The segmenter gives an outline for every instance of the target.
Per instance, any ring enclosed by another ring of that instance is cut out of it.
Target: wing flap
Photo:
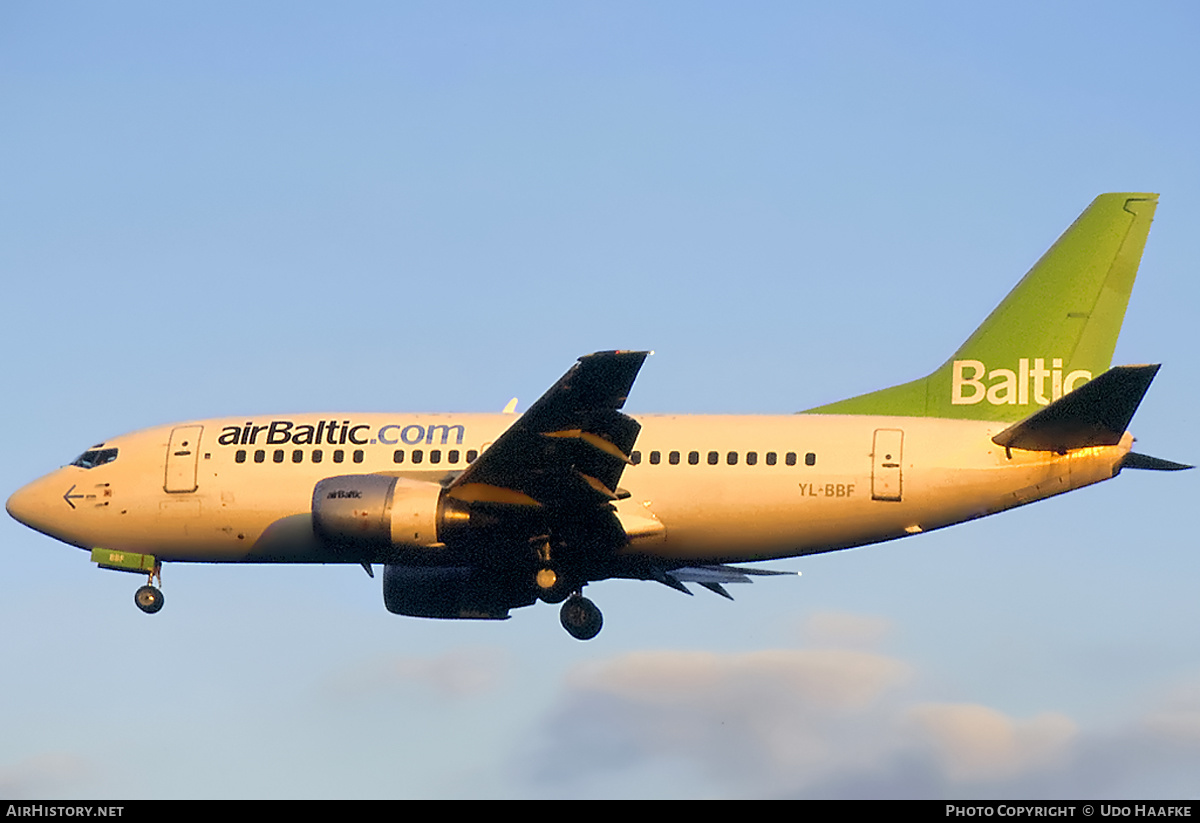
[[[497,486],[485,483],[468,483],[453,486],[451,496],[465,503],[486,503],[504,505],[513,505],[531,507],[541,507],[541,503],[531,497],[516,490],[501,486]]]
[[[618,447],[613,443],[598,435],[578,429],[543,433],[543,437],[575,440],[593,447],[602,453],[610,456],[624,463],[630,463],[629,457]]]

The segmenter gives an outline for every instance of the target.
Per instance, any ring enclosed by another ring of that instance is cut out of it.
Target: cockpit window
[[[110,448],[106,449],[94,449],[86,451],[70,464],[72,465],[88,469],[109,463],[117,459],[118,452],[118,448]]]

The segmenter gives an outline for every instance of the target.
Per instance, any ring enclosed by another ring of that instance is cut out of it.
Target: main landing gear
[[[563,603],[560,612],[560,622],[567,632],[578,640],[590,640],[599,633],[603,625],[602,614],[592,601],[582,596],[582,586],[586,581],[555,566],[551,559],[550,541],[547,536],[543,535],[531,540],[536,552],[539,567],[534,576],[538,598],[547,603]]]
[[[579,640],[590,640],[598,634],[603,624],[601,612],[592,601],[583,597],[577,583],[572,585],[567,578],[547,566],[539,569],[535,577],[539,599],[547,603],[563,603],[560,613],[560,620],[564,628],[574,637]]]
[[[578,640],[589,640],[595,637],[600,631],[603,625],[603,620],[601,612],[591,600],[582,596],[580,592],[576,591],[564,602],[560,612],[560,621],[565,630]]]

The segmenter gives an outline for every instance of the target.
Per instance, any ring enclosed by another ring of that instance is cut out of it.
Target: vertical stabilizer
[[[1109,369],[1156,205],[1157,194],[1114,193],[1098,196],[977,329],[941,367],[922,379],[812,409],[809,413],[891,415],[1009,421],[1020,420]]]

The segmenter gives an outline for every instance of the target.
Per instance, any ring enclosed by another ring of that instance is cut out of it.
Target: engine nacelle
[[[410,566],[389,564],[384,567],[383,588],[385,605],[389,612],[409,616],[446,619],[506,619],[510,608],[532,603],[534,598],[516,598],[484,577],[480,571],[469,567],[447,566]]]
[[[382,475],[365,474],[331,477],[318,482],[313,492],[312,511],[313,528],[318,536],[335,547],[354,548],[384,548],[395,546],[414,548],[431,547],[439,544],[439,527],[442,519],[439,512],[439,503],[443,488],[439,484]]]

